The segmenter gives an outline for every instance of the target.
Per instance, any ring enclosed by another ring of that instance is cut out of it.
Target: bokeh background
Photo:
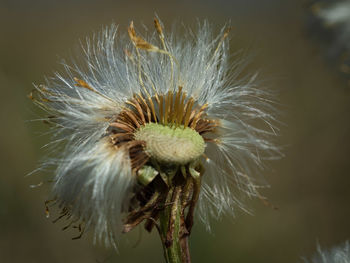
[[[43,179],[38,175],[24,176],[35,169],[38,161],[45,154],[41,147],[50,140],[44,134],[47,128],[43,123],[29,121],[38,117],[39,112],[26,96],[33,88],[32,83],[41,83],[56,70],[62,68],[57,62],[62,58],[69,58],[79,45],[79,41],[113,22],[120,24],[120,29],[124,31],[132,19],[139,27],[142,22],[150,28],[156,11],[168,29],[175,20],[192,26],[197,20],[207,18],[218,29],[229,20],[233,26],[231,41],[231,51],[239,50],[253,58],[247,70],[259,70],[263,83],[278,92],[277,99],[280,105],[282,125],[278,142],[283,148],[285,158],[268,164],[270,168],[264,175],[272,187],[262,192],[279,210],[264,206],[259,200],[247,200],[253,215],[238,212],[236,219],[226,218],[212,224],[213,233],[209,234],[201,224],[196,224],[190,242],[194,262],[251,262],[288,263],[301,262],[301,256],[311,257],[318,241],[322,247],[330,247],[350,238],[350,187],[350,133],[349,115],[350,105],[350,88],[344,75],[338,73],[336,66],[327,59],[322,31],[316,35],[308,3],[296,0],[257,0],[177,1],[59,0],[0,0],[0,224],[0,263],[32,263],[54,262],[60,263],[163,262],[161,244],[156,233],[150,234],[136,230],[122,238],[119,247],[119,253],[92,244],[92,238],[88,235],[77,241],[70,240],[77,233],[61,231],[62,225],[53,223],[45,218],[44,205],[49,189],[48,185],[31,189],[29,185],[38,183]]]

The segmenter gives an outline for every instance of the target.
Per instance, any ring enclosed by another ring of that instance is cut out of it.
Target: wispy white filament
[[[199,23],[197,31],[186,30],[185,34],[166,33],[165,48],[173,56],[171,60],[169,55],[141,50],[139,59],[142,66],[142,84],[140,80],[139,64],[135,62],[138,56],[126,34],[119,34],[116,25],[108,27],[88,41],[83,50],[83,59],[72,66],[65,65],[65,71],[61,74],[57,73],[55,78],[48,80],[45,89],[38,88],[38,92],[49,101],[37,103],[53,116],[53,122],[57,124],[53,134],[53,145],[59,149],[59,158],[52,161],[56,167],[53,191],[63,205],[71,209],[74,216],[85,221],[88,228],[94,228],[96,239],[104,240],[106,244],[113,243],[120,230],[123,209],[129,200],[132,188],[136,183],[130,164],[128,153],[120,149],[113,148],[104,138],[110,122],[115,119],[127,99],[145,90],[152,96],[156,94],[165,94],[170,90],[182,86],[188,97],[193,97],[198,105],[208,104],[207,113],[209,119],[216,119],[220,124],[218,129],[219,135],[215,143],[207,143],[204,161],[206,170],[204,176],[198,211],[199,216],[206,225],[210,216],[218,217],[224,214],[232,214],[238,206],[243,208],[242,196],[258,196],[257,189],[261,184],[259,174],[264,159],[270,159],[279,154],[278,149],[269,141],[274,135],[275,111],[269,99],[269,94],[256,85],[254,76],[245,82],[238,79],[242,69],[240,62],[230,61],[227,40],[223,40],[224,28],[216,37],[208,23]],[[152,44],[163,47],[156,33],[145,38]],[[85,81],[93,90],[77,86],[74,77]],[[125,55],[125,48],[132,56]]]

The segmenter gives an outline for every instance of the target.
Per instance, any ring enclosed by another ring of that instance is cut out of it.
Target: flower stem
[[[191,262],[189,250],[188,245],[188,233],[186,229],[184,217],[184,207],[182,207],[181,196],[182,189],[178,186],[171,190],[170,190],[168,194],[164,204],[165,208],[160,214],[160,227],[159,231],[161,238],[163,246],[164,251],[164,255],[167,263],[189,263]]]

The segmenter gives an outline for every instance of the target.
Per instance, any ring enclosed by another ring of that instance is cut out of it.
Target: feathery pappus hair
[[[350,248],[349,241],[346,241],[346,242],[329,250],[322,250],[320,246],[318,244],[317,249],[317,254],[313,257],[311,261],[304,259],[304,263],[350,263]]]
[[[274,158],[280,154],[278,148],[270,141],[276,134],[274,126],[276,114],[268,92],[257,86],[254,75],[244,80],[239,79],[245,60],[231,62],[229,57],[228,28],[223,28],[216,37],[208,22],[199,23],[196,31],[185,28],[185,33],[166,33],[161,23],[155,18],[155,33],[142,38],[131,22],[127,34],[123,33],[114,25],[105,28],[83,47],[83,62],[72,66],[65,64],[65,72],[47,80],[46,85],[39,85],[29,97],[50,116],[46,121],[52,124],[52,144],[57,150],[52,159],[42,165],[54,165],[53,198],[52,202],[58,204],[62,209],[61,216],[71,219],[70,225],[80,221],[86,229],[93,229],[96,240],[113,245],[120,232],[128,232],[141,222],[146,221],[146,229],[150,231],[159,216],[160,203],[164,203],[166,194],[173,185],[178,186],[180,198],[186,208],[186,225],[188,233],[192,227],[195,205],[199,202],[196,211],[199,218],[207,227],[210,215],[217,219],[224,214],[233,214],[236,208],[243,208],[242,197],[260,197],[257,188],[263,185],[258,173],[263,167],[263,160]]]

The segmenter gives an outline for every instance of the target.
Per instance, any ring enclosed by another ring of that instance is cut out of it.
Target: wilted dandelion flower
[[[318,244],[317,251],[318,252],[312,259],[312,261],[305,260],[304,259],[305,263],[311,262],[309,263],[350,263],[350,246],[348,241],[347,240],[344,244],[340,245],[329,250],[322,250]]]
[[[132,22],[128,29],[128,34],[118,34],[117,27],[113,25],[92,38],[84,48],[84,62],[71,66],[65,65],[65,73],[47,81],[45,85],[37,86],[31,98],[50,115],[47,120],[54,125],[53,145],[59,149],[59,156],[46,163],[55,165],[53,189],[54,200],[62,209],[61,217],[68,217],[71,225],[81,222],[85,229],[94,229],[96,239],[111,245],[120,232],[128,232],[143,221],[149,232],[161,219],[165,210],[169,209],[168,223],[164,231],[169,247],[177,231],[181,231],[181,236],[187,236],[191,230],[196,203],[199,218],[206,224],[210,215],[216,218],[226,213],[232,214],[237,207],[244,208],[240,201],[242,196],[260,196],[257,191],[259,181],[256,176],[264,158],[273,158],[279,151],[268,139],[274,135],[274,111],[267,93],[255,85],[254,76],[244,82],[237,79],[242,69],[240,61],[233,64],[229,62],[227,38],[228,30],[224,28],[216,38],[207,22],[201,23],[196,32],[189,30],[182,36],[174,34],[166,35],[160,23],[155,19],[155,33],[144,38],[137,34]],[[175,222],[177,215],[181,220],[177,227]]]

